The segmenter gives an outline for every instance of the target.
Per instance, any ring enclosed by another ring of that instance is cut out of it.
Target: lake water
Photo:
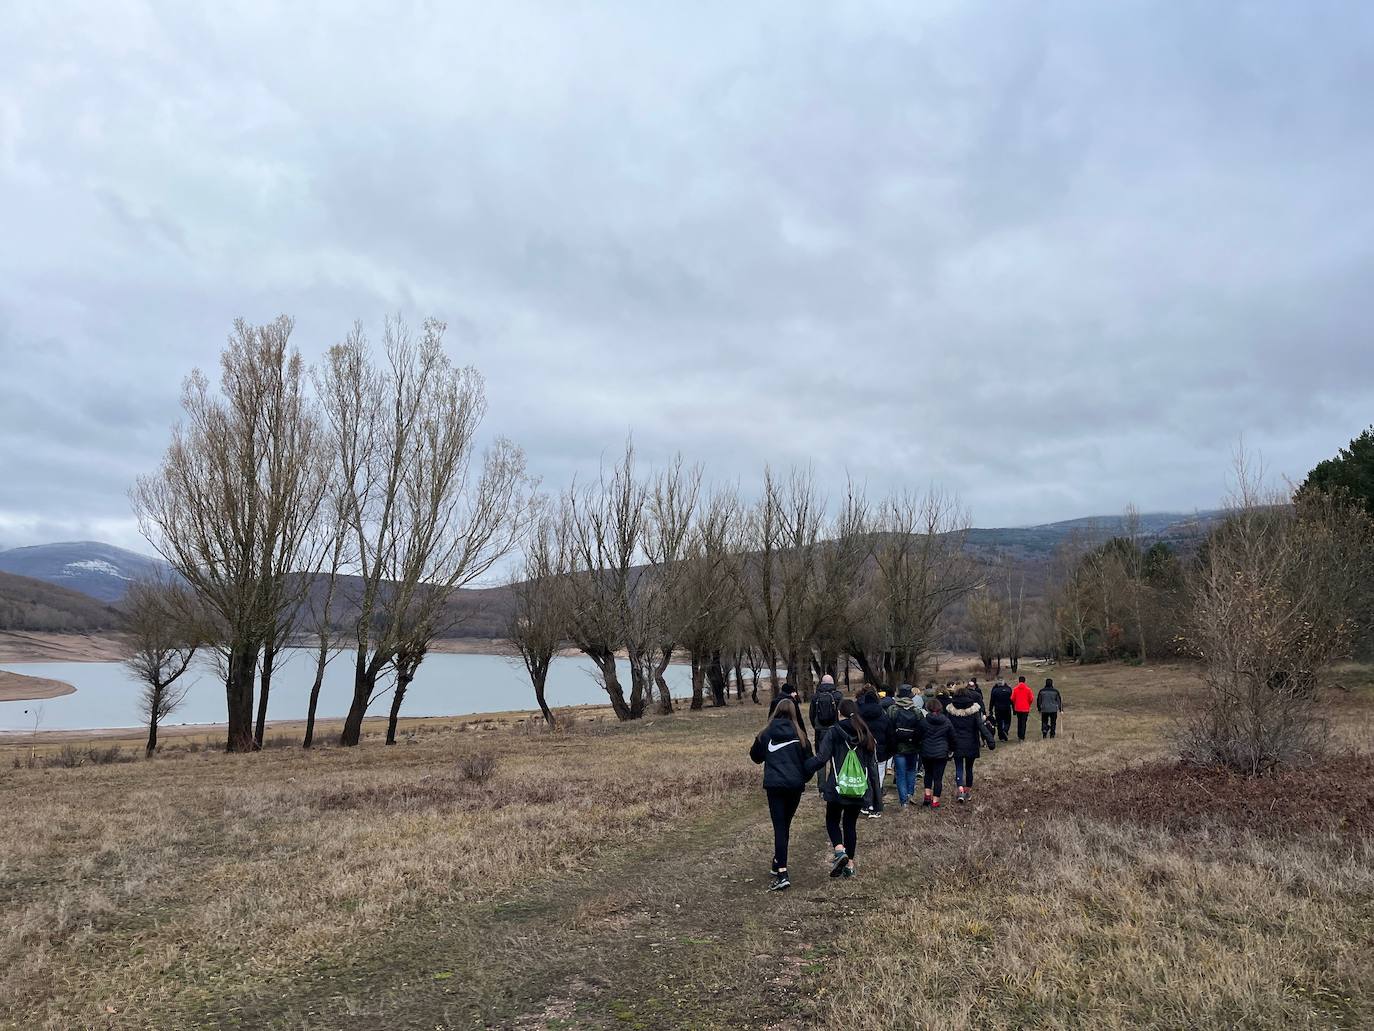
[[[77,693],[39,701],[0,702],[0,731],[32,731],[35,714],[41,713],[39,730],[80,730],[139,726],[138,682],[117,662],[0,663],[0,669],[72,683]],[[403,703],[401,716],[446,716],[538,708],[529,679],[520,660],[493,655],[433,653],[424,659]],[[307,650],[292,651],[274,674],[267,719],[304,719],[315,668],[315,654]],[[212,665],[193,667],[179,683],[191,682],[185,701],[162,725],[223,723],[226,719],[224,685]],[[548,675],[546,697],[551,707],[606,702],[608,697],[592,674],[595,667],[584,657],[556,657]],[[316,714],[321,718],[345,717],[352,696],[352,654],[344,653],[329,663]],[[674,696],[690,695],[690,668],[674,663],[665,677]],[[389,689],[374,700],[368,715],[387,715],[392,698]],[[619,673],[628,695],[629,665],[622,660]]]

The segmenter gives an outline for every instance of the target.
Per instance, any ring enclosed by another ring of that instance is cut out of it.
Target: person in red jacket
[[[1017,733],[1018,741],[1025,741],[1028,716],[1035,698],[1023,675],[1019,677],[1018,682],[1012,689],[1012,705],[1017,721]]]

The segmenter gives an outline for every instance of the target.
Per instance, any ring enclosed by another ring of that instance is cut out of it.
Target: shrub
[[[466,754],[459,758],[457,770],[459,781],[480,785],[485,785],[494,775],[498,760],[494,754],[482,752]]]
[[[1211,533],[1194,572],[1186,637],[1193,654],[1202,661],[1205,692],[1200,705],[1187,709],[1179,732],[1182,758],[1195,764],[1227,767],[1249,776],[1264,774],[1323,752],[1329,727],[1313,710],[1321,679],[1333,661],[1349,653],[1367,589],[1374,552],[1374,530],[1366,513],[1320,494],[1290,506],[1283,495],[1262,494],[1242,473],[1241,494],[1226,521]]]

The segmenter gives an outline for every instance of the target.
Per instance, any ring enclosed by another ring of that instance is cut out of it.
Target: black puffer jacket
[[[891,757],[892,747],[888,714],[876,697],[866,694],[859,698],[857,705],[859,714],[867,724],[877,743],[877,762],[885,762]]]
[[[808,744],[800,739],[790,718],[780,717],[773,719],[755,739],[750,750],[750,758],[756,763],[764,764],[764,788],[802,789],[813,774],[806,767],[806,760],[813,755]]]
[[[948,711],[953,737],[953,752],[955,757],[976,758],[980,755],[980,743],[986,740],[990,748],[995,748],[995,737],[986,726],[984,710],[970,691],[960,693]]]
[[[1005,715],[1012,712],[1012,687],[1004,683],[998,683],[991,689],[990,701],[994,712]]]
[[[953,747],[953,729],[949,718],[942,713],[927,713],[921,724],[920,735],[920,754],[922,759],[935,761],[944,760],[949,757]]]
[[[843,719],[830,728],[825,734],[815,755],[806,761],[806,769],[809,774],[823,769],[822,794],[827,802],[858,806],[864,804],[865,798],[845,798],[838,795],[835,782],[836,768],[844,763],[850,748],[857,749],[859,761],[867,772],[876,760],[873,752],[860,746],[857,732],[849,719]]]

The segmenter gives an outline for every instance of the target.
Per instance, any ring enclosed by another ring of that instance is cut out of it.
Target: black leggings
[[[858,804],[843,805],[839,803],[827,801],[826,808],[826,825],[831,845],[842,843],[849,858],[855,858],[857,846],[857,834],[856,829],[860,808]]]
[[[924,788],[932,792],[935,797],[939,797],[942,792],[943,779],[948,759],[932,759],[926,758],[922,760],[924,771]]]
[[[1042,713],[1042,738],[1046,735],[1052,737],[1056,736],[1058,712]]]
[[[772,822],[774,835],[774,870],[785,869],[787,865],[790,830],[790,825],[798,807],[804,789],[766,788],[766,792],[770,816]]]
[[[1025,740],[1027,723],[1029,712],[1016,712],[1017,726],[1017,732],[1018,740]]]

